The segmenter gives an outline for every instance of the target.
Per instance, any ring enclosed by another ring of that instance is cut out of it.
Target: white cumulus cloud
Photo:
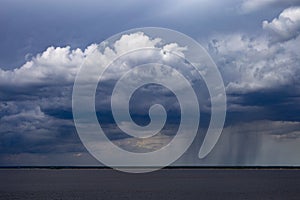
[[[92,44],[84,50],[79,49],[72,50],[70,46],[62,47],[49,47],[43,52],[37,55],[20,67],[12,70],[4,70],[0,68],[0,86],[14,85],[14,86],[38,84],[43,85],[54,85],[58,84],[61,85],[72,84],[79,69],[84,60],[85,56],[90,54],[97,48],[97,44]],[[180,55],[185,55],[182,53],[186,48],[178,46],[176,43],[160,45],[161,39],[157,37],[153,39],[141,32],[122,35],[118,40],[113,43],[111,47],[106,47],[102,52],[94,53],[92,58],[89,59],[94,67],[96,64],[100,67],[104,67],[111,61],[121,55],[129,51],[142,48],[153,48],[155,47],[174,52]],[[151,56],[150,54],[145,56]]]
[[[246,93],[259,90],[280,88],[284,86],[293,84],[297,79],[297,74],[299,74],[299,66],[300,58],[295,48],[300,45],[300,40],[299,36],[296,40],[286,42],[283,44],[269,45],[268,39],[263,36],[252,38],[249,36],[241,34],[235,34],[233,35],[226,35],[218,36],[211,40],[209,46],[209,50],[217,63],[223,75],[227,91],[230,93]]]
[[[30,61],[26,62],[24,65],[19,68],[12,70],[4,70],[0,69],[0,85],[13,85],[17,86],[21,84],[51,84],[59,82],[63,83],[72,81],[77,72],[78,68],[83,60],[84,55],[83,51],[79,49],[73,50],[68,46],[66,47],[56,47],[58,48],[51,47],[47,48],[43,53],[39,54]]]
[[[271,22],[265,21],[263,21],[263,28],[269,32],[270,32],[273,38],[271,39],[274,41],[286,41],[294,38],[300,35],[300,7],[292,7],[286,9],[280,14],[278,18],[273,19]]]

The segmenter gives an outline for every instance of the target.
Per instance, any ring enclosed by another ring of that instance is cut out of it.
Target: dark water
[[[66,199],[75,200],[84,199],[88,200],[103,199],[108,199],[112,200],[121,199],[138,200],[159,199],[170,199],[174,200],[179,199],[206,199],[260,199],[264,200],[269,199],[300,199],[300,170],[279,169],[271,170],[239,169],[166,169],[152,173],[142,174],[127,174],[108,169],[0,169],[0,199],[7,200],[27,199],[34,200],[47,199],[59,200]]]

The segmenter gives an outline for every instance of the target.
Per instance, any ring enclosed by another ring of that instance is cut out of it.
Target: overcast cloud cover
[[[131,28],[147,26],[160,26],[180,31],[198,40],[210,54],[216,63],[222,75],[226,89],[228,101],[227,118],[223,134],[213,152],[205,159],[199,160],[197,155],[202,139],[200,135],[189,150],[175,164],[190,165],[300,165],[300,50],[300,2],[296,0],[279,1],[275,0],[185,1],[139,1],[131,0],[121,3],[89,0],[85,2],[73,1],[31,1],[5,0],[0,3],[0,98],[0,165],[99,165],[99,163],[86,152],[77,135],[72,118],[72,88],[75,77],[85,56],[95,49],[97,44],[111,35]],[[160,42],[159,38],[153,39],[142,33],[124,36],[114,44],[115,49],[108,50],[102,54],[104,60],[127,51],[133,45],[141,47],[154,47]],[[121,146],[126,146],[131,149],[140,148],[156,148],[169,141],[172,136],[168,129],[145,144],[141,141],[120,137],[116,128],[109,125],[110,116],[107,116],[107,125],[115,142]],[[166,47],[181,53],[185,51],[183,47],[173,44]],[[199,132],[205,132],[206,127],[205,122]],[[204,113],[204,119],[209,113]]]

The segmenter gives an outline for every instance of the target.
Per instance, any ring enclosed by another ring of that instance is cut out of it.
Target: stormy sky
[[[120,2],[115,0],[109,1],[89,0],[85,1],[57,0],[49,1],[27,0],[2,0],[0,4],[0,160],[0,166],[24,165],[102,165],[89,154],[82,144],[77,134],[72,115],[72,89],[76,75],[85,57],[101,42],[112,35],[129,29],[148,26],[169,28],[182,32],[198,41],[208,52],[218,67],[223,79],[227,96],[227,116],[223,132],[219,141],[211,153],[201,161],[197,155],[210,118],[209,103],[206,98],[208,94],[201,81],[196,83],[196,88],[203,88],[200,97],[201,119],[199,133],[189,150],[173,165],[300,165],[300,8],[300,0],[246,0],[210,1],[206,0],[174,1],[148,1],[128,0]],[[115,124],[108,103],[115,77],[121,71],[108,71],[102,87],[98,87],[96,97],[96,109],[99,114],[98,119],[102,122],[108,137],[121,147],[128,150],[146,152],[159,147],[171,140],[178,127],[179,120],[177,103],[171,91],[166,90],[158,85],[147,85],[134,95],[131,104],[133,120],[141,126],[149,123],[148,109],[153,102],[165,105],[168,114],[167,125],[158,136],[144,141],[138,140],[125,136]],[[134,45],[151,47],[159,44],[160,38],[150,38],[142,32],[124,36],[114,43],[114,54],[118,55],[127,50],[129,41],[136,41]],[[180,53],[184,52],[184,47],[173,45],[164,48],[171,48]],[[103,58],[109,58],[111,52],[105,52]]]

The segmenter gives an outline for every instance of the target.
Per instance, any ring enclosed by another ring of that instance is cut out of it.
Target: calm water
[[[158,199],[183,199],[187,200],[192,199],[261,199],[300,199],[300,170],[268,170],[264,169],[260,170],[248,169],[241,170],[219,169],[165,169],[157,172],[144,174],[127,174],[108,169],[0,169],[0,199],[7,200],[28,199],[32,200],[49,199],[59,200],[64,199],[70,200],[83,199],[108,199],[112,200],[119,199],[139,200]]]

